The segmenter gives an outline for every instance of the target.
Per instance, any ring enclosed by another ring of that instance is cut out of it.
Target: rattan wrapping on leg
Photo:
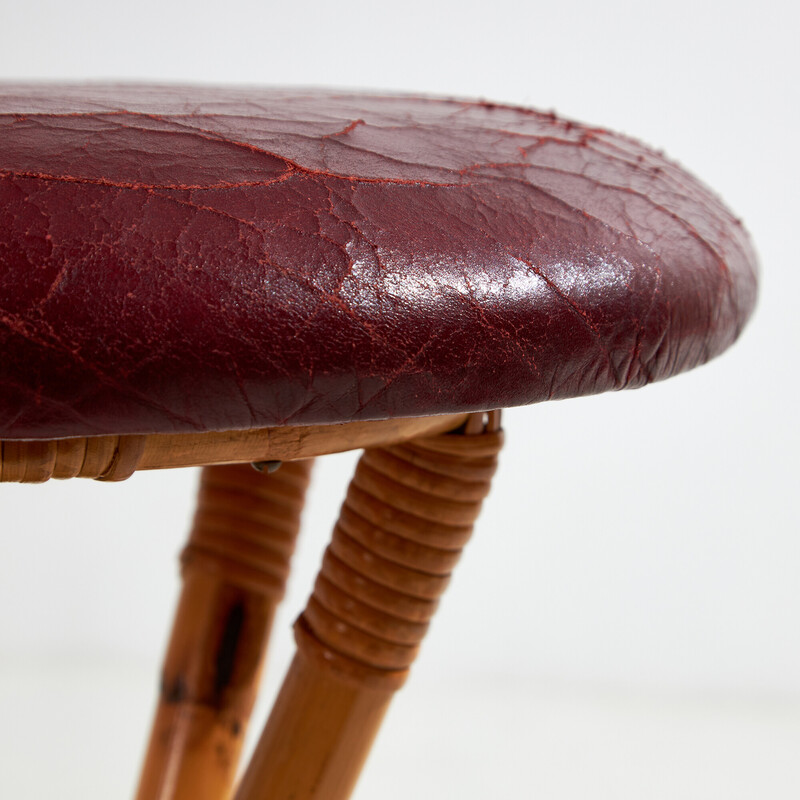
[[[475,436],[445,435],[367,451],[360,459],[308,606],[297,624],[298,645],[308,656],[324,659],[332,668],[369,685],[397,688],[405,679],[453,569],[468,538],[489,488],[502,442],[502,432],[492,431]]]
[[[207,570],[222,580],[270,597],[276,603],[283,598],[308,483],[312,461],[285,462],[275,473],[267,474],[258,472],[248,465],[205,467],[203,471],[198,498],[198,506],[189,542],[182,555],[184,572],[195,569]]]
[[[229,797],[249,716],[254,702],[266,644],[277,604],[283,596],[309,478],[311,461],[287,463],[273,475],[260,474],[248,465],[207,467],[203,470],[193,531],[182,556],[183,589],[163,669],[161,694],[137,797],[141,800],[222,800]]]

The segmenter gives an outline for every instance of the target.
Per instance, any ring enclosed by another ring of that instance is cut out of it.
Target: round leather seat
[[[119,434],[190,432],[371,420],[498,408],[643,385],[701,364],[733,343],[754,306],[756,259],[742,225],[708,189],[670,160],[631,139],[526,109],[450,100],[239,89],[36,85],[0,88],[0,438],[8,440]]]

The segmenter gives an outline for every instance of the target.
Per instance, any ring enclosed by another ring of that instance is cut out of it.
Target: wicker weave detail
[[[282,598],[297,534],[312,461],[285,462],[280,469],[267,477],[247,465],[207,467],[203,470],[198,498],[198,505],[190,540],[182,555],[183,568],[211,570],[226,581],[272,597],[276,602]]]
[[[120,481],[129,478],[137,468],[143,454],[147,436],[105,436],[45,441],[10,441],[0,442],[0,482],[42,483],[52,478],[63,479],[76,477],[91,478],[106,481]]]
[[[471,435],[463,432],[422,439],[396,446],[365,451],[357,467],[310,601],[295,627],[299,650],[308,657],[323,660],[337,673],[377,687],[398,688],[405,679],[452,572],[488,492],[503,438],[501,430],[489,430]]]

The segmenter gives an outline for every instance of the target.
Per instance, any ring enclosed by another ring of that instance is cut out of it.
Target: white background
[[[492,495],[406,690],[396,700],[356,798],[743,798],[800,796],[800,526],[798,518],[798,245],[798,5],[699,1],[527,3],[413,0],[391,5],[374,2],[128,2],[0,0],[0,79],[127,79],[352,87],[459,95],[528,104],[636,136],[666,151],[717,190],[751,230],[763,267],[762,293],[753,322],[730,353],[694,373],[639,391],[536,406],[507,413],[508,444]],[[121,486],[77,481],[36,486],[3,485],[0,530],[0,795],[11,799],[130,797],[145,739],[161,654],[178,586],[175,559],[188,527],[195,472],[139,474]],[[259,727],[292,651],[290,624],[303,605],[355,457],[348,454],[319,462],[289,594],[277,623],[267,684],[254,727]]]

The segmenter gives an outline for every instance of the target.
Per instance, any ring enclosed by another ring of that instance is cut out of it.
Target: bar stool
[[[631,139],[532,110],[482,102],[327,92],[155,86],[0,86],[0,480],[30,482],[77,477],[119,482],[139,469],[203,466],[197,513],[182,559],[184,585],[163,670],[158,707],[137,797],[141,800],[220,800],[233,794],[238,759],[276,606],[283,594],[313,457],[364,447],[307,607],[296,623],[297,654],[236,795],[237,800],[343,800],[349,796],[393,693],[402,685],[490,486],[503,436],[498,409],[643,385],[703,364],[738,337],[756,302],[756,260],[745,230],[710,190],[664,156]]]

